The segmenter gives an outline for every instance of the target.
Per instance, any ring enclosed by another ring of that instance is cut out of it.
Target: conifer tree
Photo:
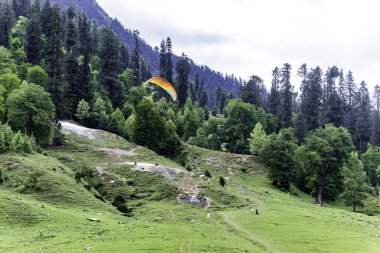
[[[180,59],[177,63],[176,65],[177,79],[177,87],[178,97],[179,103],[181,107],[185,104],[188,96],[188,92],[189,84],[188,86],[189,81],[188,79],[191,68],[191,66],[189,62],[189,58],[183,52],[182,55]]]
[[[278,68],[276,67],[272,72],[272,81],[271,88],[268,100],[268,108],[270,113],[271,113],[278,118],[279,118],[280,100],[279,88],[280,82],[280,72]]]
[[[172,43],[170,37],[167,37],[166,42],[166,48],[165,61],[166,59],[165,66],[165,76],[164,78],[171,83],[173,82],[173,71],[172,54]]]
[[[369,93],[367,88],[367,84],[362,80],[358,93],[358,97],[357,114],[356,119],[357,117],[356,128],[356,135],[354,136],[355,144],[360,154],[365,151],[367,147],[368,142],[370,141],[371,135],[371,126],[370,109],[371,103]]]
[[[28,62],[34,65],[39,64],[41,59],[41,51],[43,47],[41,26],[40,21],[40,4],[38,0],[37,0],[31,9],[30,17],[26,31],[25,44],[25,51]]]
[[[63,59],[61,39],[62,27],[62,22],[60,14],[60,10],[58,6],[50,7],[48,18],[49,16],[48,23],[46,29],[46,54],[47,72],[49,76],[50,80],[48,85],[47,90],[51,93],[53,102],[55,104],[57,112],[57,116],[61,117],[63,112],[62,103],[63,86],[62,77],[62,61]]]
[[[354,137],[356,134],[356,118],[357,114],[356,112],[357,94],[357,89],[352,72],[350,71],[349,71],[346,76],[345,84],[346,86],[347,102],[345,114],[345,119],[344,126],[349,130],[350,134]]]
[[[380,86],[378,85],[376,85],[374,91],[374,105],[375,109],[373,113],[372,133],[371,143],[375,146],[380,146]]]
[[[159,76],[163,78],[165,78],[166,62],[166,53],[167,53],[165,40],[162,40],[160,45],[159,60]]]
[[[30,0],[12,0],[12,4],[16,19],[18,19],[20,15],[21,16],[27,17],[29,16],[29,12],[31,5],[31,4]]]
[[[120,53],[121,70],[121,72],[128,68],[129,68],[129,54],[127,46],[126,46],[123,44],[121,44]]]
[[[260,88],[263,83],[263,80],[259,77],[254,75],[252,76],[251,76],[249,81],[241,86],[240,96],[244,102],[252,104],[258,107],[262,106],[262,103],[260,95]]]
[[[121,107],[124,101],[125,96],[124,91],[124,87],[122,83],[118,80],[118,74],[117,70],[120,65],[119,48],[119,42],[116,36],[113,32],[110,27],[106,27],[108,28],[103,28],[100,32],[100,42],[98,52],[99,57],[101,59],[99,78],[100,83],[106,90],[110,99],[115,107]]]
[[[135,47],[132,53],[131,60],[131,67],[133,71],[133,82],[134,86],[139,86],[141,82],[140,73],[140,56],[141,52],[139,42],[139,36],[140,34],[138,30],[134,30],[133,32],[134,44],[135,42]]]
[[[0,6],[0,46],[3,46],[9,49],[10,47],[10,40],[9,38],[11,29],[15,21],[15,16],[11,3],[7,0],[3,2],[2,2]]]
[[[293,88],[293,87],[290,82],[291,70],[291,65],[287,63],[286,62],[281,70],[281,102],[280,109],[281,107],[280,120],[281,126],[282,128],[286,128],[290,127],[291,123],[292,116]]]

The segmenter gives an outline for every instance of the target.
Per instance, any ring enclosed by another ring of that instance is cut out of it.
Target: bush
[[[226,183],[224,177],[221,176],[219,179],[219,184],[223,187],[224,187]]]
[[[0,152],[4,152],[10,149],[11,142],[13,137],[13,132],[10,127],[9,125],[1,125],[0,123]]]
[[[120,195],[116,195],[114,198],[114,202],[113,200],[112,205],[117,206],[119,204],[125,204],[126,202],[125,198],[123,197],[125,196]]]
[[[182,150],[178,157],[179,162],[182,166],[186,166],[186,165],[188,161],[188,157],[189,153],[188,152],[183,150],[183,152]]]
[[[1,185],[4,181],[4,180],[2,176],[2,172],[0,169],[0,183]]]
[[[32,153],[35,145],[35,142],[33,137],[29,137],[25,135],[24,136],[21,132],[17,132],[12,138],[11,142],[10,149],[11,150],[18,153]]]
[[[192,167],[191,163],[187,163],[185,166],[185,169],[190,172],[191,171],[193,170],[193,165]]]
[[[205,176],[210,178],[213,176],[211,174],[207,169],[204,174]]]
[[[135,184],[134,179],[130,178],[129,177],[126,181],[127,185],[132,186]]]

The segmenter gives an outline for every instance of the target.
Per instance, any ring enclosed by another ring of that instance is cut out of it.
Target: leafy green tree
[[[295,166],[294,155],[297,148],[296,139],[294,135],[294,130],[290,128],[282,129],[278,135],[274,134],[268,136],[267,142],[265,142],[263,147],[261,151],[261,157],[264,163],[269,170],[269,178],[274,181],[272,184],[284,189],[289,190],[290,186],[294,179]]]
[[[89,103],[82,99],[78,104],[77,109],[77,113],[75,116],[78,118],[80,123],[85,125],[89,124],[87,123],[91,116]]]
[[[19,88],[21,83],[21,82],[17,75],[15,74],[8,73],[6,74],[0,75],[0,87],[3,87],[3,97],[5,101],[6,102],[9,96],[12,91]]]
[[[266,133],[263,128],[262,124],[259,122],[258,122],[250,135],[249,142],[250,149],[250,153],[256,156],[257,156],[261,153],[260,152],[267,140],[267,136]]]
[[[342,197],[344,200],[346,205],[352,205],[354,213],[356,210],[356,206],[363,206],[363,202],[368,196],[368,192],[371,190],[366,181],[367,177],[363,167],[362,161],[360,161],[357,153],[352,151],[348,159],[344,164],[342,169],[344,190]]]
[[[347,130],[342,127],[338,128],[328,123],[324,128],[319,128],[310,133],[306,138],[304,144],[297,149],[295,158],[300,176],[306,179],[307,186],[300,186],[301,188],[306,187],[311,188],[317,204],[323,204],[323,200],[330,200],[334,201],[342,191],[342,184],[341,169],[343,164],[348,158],[350,153],[354,148],[351,137]]]
[[[190,61],[189,63],[190,59],[183,53],[180,59],[177,63],[176,65],[177,79],[177,89],[179,104],[182,108],[186,102],[188,96],[189,80],[188,80],[191,68]]]
[[[147,99],[143,99],[137,107],[136,112],[136,116],[133,133],[134,139],[137,144],[147,147],[152,150],[157,152],[161,149],[161,144],[164,142],[167,135],[166,128],[165,129],[166,123],[155,108],[153,103]]]
[[[106,106],[106,102],[100,97],[98,97],[95,102],[92,109],[92,118],[94,126],[104,129],[106,129],[106,127],[108,120],[107,110]]]
[[[191,137],[192,137],[196,136],[197,132],[198,129],[200,124],[199,119],[196,114],[193,111],[189,113],[187,117],[185,115],[184,130],[184,136],[185,140],[187,140]]]
[[[1,46],[0,47],[0,74],[12,73],[16,73],[17,71],[17,67],[15,62],[13,58],[12,57],[11,52],[7,49]]]
[[[39,66],[30,66],[32,67],[28,67],[27,72],[26,81],[29,83],[33,83],[41,86],[42,87],[46,87],[49,81],[49,77],[45,71]]]
[[[374,187],[380,183],[378,180],[377,171],[378,166],[380,166],[380,147],[375,147],[371,145],[369,145],[365,153],[362,154],[362,159],[364,168],[367,174],[369,183]]]
[[[52,122],[54,115],[54,106],[50,97],[50,94],[45,91],[42,87],[34,84],[25,85],[18,89],[14,90],[10,95],[8,99],[8,121],[12,128],[25,132],[36,137],[37,142],[41,144],[49,144],[51,135]]]
[[[126,119],[124,126],[124,136],[130,141],[134,141],[134,131],[136,119],[136,115],[137,114],[133,113]]]
[[[13,57],[18,64],[19,66],[19,74],[20,72],[20,65],[26,61],[26,55],[24,49],[24,40],[28,23],[28,21],[25,17],[21,16],[20,16],[18,20],[11,30],[10,37],[10,47],[12,54]]]
[[[4,124],[4,125],[0,123],[0,153],[4,152],[10,149],[12,139],[14,134],[11,128],[8,124]]]

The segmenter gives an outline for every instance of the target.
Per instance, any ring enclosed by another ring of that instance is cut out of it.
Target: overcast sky
[[[174,52],[179,56],[183,51],[198,64],[206,65],[215,70],[239,76],[246,80],[252,75],[257,75],[264,79],[266,86],[270,87],[271,73],[275,66],[281,67],[286,61],[292,65],[294,74],[301,64],[305,63],[310,67],[320,66],[324,71],[329,66],[335,65],[345,71],[353,71],[356,83],[366,80],[372,93],[374,85],[380,83],[380,2],[376,0],[241,0],[133,0],[98,0],[99,4],[113,17],[117,17],[127,28],[140,30],[141,35],[152,47],[159,46],[161,40],[168,36],[172,39]],[[293,76],[292,83],[298,87],[299,80]]]

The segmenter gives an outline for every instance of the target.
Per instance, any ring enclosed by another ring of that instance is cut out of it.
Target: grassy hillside
[[[5,181],[0,188],[0,252],[83,252],[87,249],[91,252],[375,252],[380,248],[380,219],[328,206],[320,207],[314,205],[311,197],[298,192],[298,196],[289,195],[272,187],[266,178],[264,168],[250,156],[228,154],[185,145],[188,161],[196,169],[187,173],[182,166],[151,151],[130,143],[119,137],[97,130],[93,139],[70,134],[65,145],[47,150],[43,154],[21,155],[10,153],[0,154],[0,165]],[[133,209],[134,217],[122,216],[110,203],[116,195],[126,196],[128,206]],[[197,193],[199,200],[206,195],[213,200],[207,209],[189,204],[177,205],[177,198],[187,199],[192,193]],[[74,174],[85,167],[93,168],[94,177],[76,182]],[[226,187],[219,186],[219,176],[226,177]],[[211,180],[202,176],[206,169],[212,174]],[[260,210],[259,216],[251,214],[251,208]],[[91,222],[87,218],[97,218],[102,222]],[[178,171],[183,173],[166,175],[165,173]],[[168,170],[154,170],[156,165]],[[104,203],[94,196],[103,196]],[[195,217],[194,223],[190,221],[189,217]]]

